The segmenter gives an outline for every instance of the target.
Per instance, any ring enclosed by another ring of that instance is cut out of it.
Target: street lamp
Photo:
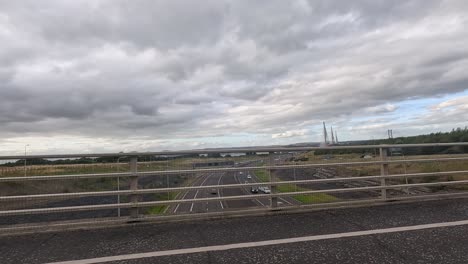
[[[26,176],[26,167],[27,163],[26,158],[27,152],[27,148],[29,145],[30,144],[26,144],[24,147],[24,176]]]

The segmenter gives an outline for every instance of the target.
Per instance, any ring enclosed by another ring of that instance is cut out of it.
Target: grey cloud
[[[460,52],[456,52],[445,54],[441,56],[437,56],[433,58],[429,58],[429,59],[423,62],[421,66],[427,66],[425,65],[432,66],[437,66],[444,65],[452,63],[459,61],[468,59],[468,53],[466,52],[462,52],[458,51]]]
[[[364,115],[370,108],[373,114],[391,111],[379,106],[416,98],[426,98],[465,91],[468,87],[466,49],[468,38],[465,1],[350,1],[206,1],[194,3],[182,1],[36,1],[0,1],[0,103],[2,135],[25,133],[33,135],[73,135],[121,137],[131,134],[169,138],[199,137],[240,133],[280,134],[286,131],[301,131],[312,123],[325,119],[344,119]],[[447,26],[442,30],[433,25]]]
[[[222,34],[224,12],[227,6],[221,1],[210,0],[203,3],[189,6],[186,1],[160,1],[138,0],[136,1],[86,1],[80,2],[46,1],[41,3],[34,1],[26,1],[7,3],[3,3],[4,9],[13,14],[12,20],[25,27],[30,27],[46,38],[58,42],[84,44],[90,45],[95,41],[129,42],[142,47],[156,47],[166,50],[187,44],[202,44],[216,40]]]

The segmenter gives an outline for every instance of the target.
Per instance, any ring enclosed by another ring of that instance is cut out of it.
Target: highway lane
[[[226,201],[227,208],[231,209],[248,208],[256,207],[261,205],[255,202],[255,200],[250,199],[246,199],[244,200],[236,200]],[[227,188],[223,189],[223,196],[237,196],[251,194],[243,187],[238,187],[236,188]],[[224,178],[223,176],[222,184],[237,184],[241,183],[237,177],[236,174],[239,172],[227,172],[226,176]]]
[[[198,202],[192,203],[190,212],[197,213],[222,211],[224,209],[224,205],[218,201],[213,201],[211,202]],[[224,172],[213,172],[209,174],[201,185],[202,186],[214,186],[219,184],[224,175]],[[218,189],[204,189],[202,190],[198,190],[194,198],[205,198],[216,197],[221,195]]]
[[[243,183],[259,183],[255,186],[268,186],[268,183],[262,182],[256,176],[253,172],[254,171],[240,171],[242,172],[237,172],[237,178],[238,176],[240,182]],[[279,197],[278,200],[278,206],[289,206],[302,204],[300,202],[295,199],[291,197]],[[266,198],[257,198],[259,199],[254,199],[260,204],[268,206],[270,203],[270,199]],[[248,177],[250,174],[251,178],[249,179]],[[250,188],[248,191],[250,192]],[[261,193],[261,191],[258,192]]]
[[[242,171],[236,172],[235,176],[239,183],[252,183],[259,182],[253,174],[249,171],[245,170],[246,171]],[[267,207],[270,205],[270,199],[268,198],[257,198],[253,200],[258,204],[256,205]],[[254,194],[252,193],[251,192],[251,188],[243,188],[245,193],[250,194]],[[252,175],[250,179],[249,180],[248,175]],[[257,187],[259,186],[263,186],[264,185],[258,184]]]
[[[201,213],[205,212],[222,211],[225,207],[224,203],[220,201],[214,202],[199,202],[183,203],[175,205],[172,210],[168,210],[173,214]],[[221,180],[225,174],[224,172],[212,172],[208,173],[203,173],[198,176],[191,186],[203,186],[218,185],[223,184]],[[222,190],[216,189],[216,193],[212,193],[212,190],[208,189],[200,190],[192,190],[181,193],[176,199],[194,199],[199,198],[220,197],[222,194]]]
[[[270,198],[262,198],[250,199],[227,201],[205,202],[197,202],[178,204],[172,207],[168,211],[174,214],[201,213],[206,212],[218,212],[228,210],[244,209],[258,207],[268,207],[270,204]],[[267,186],[267,184],[260,184],[260,182],[252,171],[244,170],[243,171],[213,172],[199,174],[198,178],[193,182],[192,186],[209,186],[246,183],[253,182],[257,182],[261,185]],[[191,190],[180,194],[177,198],[180,199],[190,199],[229,196],[251,195],[251,188],[238,187],[236,188],[232,188],[218,189],[214,192],[208,189],[204,190]],[[278,206],[288,206],[300,204],[298,201],[290,197],[278,198]],[[248,161],[236,166],[247,166],[258,161]],[[248,175],[252,175],[249,180]]]
[[[261,202],[260,199],[250,199],[230,201],[197,202],[183,203],[172,206],[168,211],[173,214],[203,213],[206,212],[219,212],[225,210],[234,210],[236,209],[268,206],[270,201],[266,198],[263,198]],[[219,185],[244,183],[244,180],[239,179],[239,172],[212,172],[199,175],[197,179],[193,182],[192,186],[214,186]],[[215,189],[215,193],[211,189],[199,190],[191,190],[180,194],[177,198],[180,199],[191,199],[215,197],[249,195],[251,190],[243,187],[235,188]]]
[[[181,214],[188,213],[192,211],[193,211],[194,204],[192,203],[181,203],[174,206],[169,210],[167,210],[173,214]],[[197,175],[195,180],[194,180],[190,186],[201,186],[205,183],[209,176],[209,174],[207,173],[202,173],[198,175]],[[188,190],[190,191],[183,192],[176,197],[176,199],[193,199],[198,196],[198,194],[199,190]]]

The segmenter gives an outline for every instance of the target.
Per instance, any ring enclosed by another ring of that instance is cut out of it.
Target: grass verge
[[[293,195],[292,198],[293,198],[304,204],[322,203],[333,202],[339,200],[336,197],[325,193],[318,193],[316,194],[303,194]],[[277,191],[281,193],[288,192],[304,191],[308,191],[309,189],[298,186],[296,186],[292,184],[283,184],[285,185],[281,185],[277,186]]]
[[[269,182],[269,177],[266,171],[261,169],[258,169],[254,171],[255,176],[257,177],[260,182]]]
[[[153,215],[157,215],[164,214],[168,206],[169,205],[156,205],[158,206],[149,207],[146,211],[147,214]],[[166,201],[175,199],[178,193],[176,192],[172,192],[168,194],[166,193],[158,193],[154,195],[156,201]]]

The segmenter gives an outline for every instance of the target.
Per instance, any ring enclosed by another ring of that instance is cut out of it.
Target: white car
[[[244,172],[239,172],[240,175],[244,174],[242,173]]]
[[[249,174],[247,177],[247,179],[251,179],[253,177]]]
[[[259,187],[258,190],[266,194],[267,194],[271,193],[270,189],[267,187]]]

